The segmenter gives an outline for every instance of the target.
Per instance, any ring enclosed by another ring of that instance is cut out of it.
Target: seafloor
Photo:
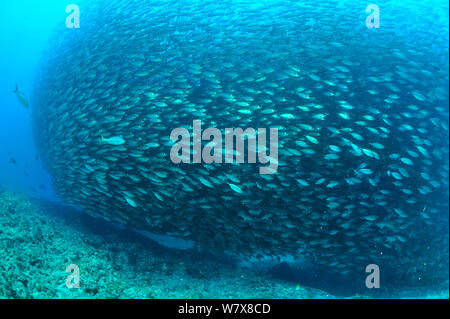
[[[338,297],[321,290],[304,287],[299,283],[295,283],[273,279],[269,274],[240,267],[232,263],[223,262],[213,259],[198,258],[194,253],[166,248],[132,232],[113,227],[109,228],[99,227],[94,220],[77,211],[26,197],[25,195],[0,191],[0,298],[177,298],[181,299],[200,298],[286,298],[293,299],[316,298],[334,298]],[[409,289],[397,292],[389,297],[402,298],[449,298],[448,282],[441,287],[424,290]],[[68,264],[77,264],[80,269],[80,289],[70,289],[66,287],[66,279],[68,275],[65,270]],[[365,298],[357,294],[354,298]]]

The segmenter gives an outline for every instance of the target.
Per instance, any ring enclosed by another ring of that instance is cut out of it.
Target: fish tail
[[[11,92],[16,93],[18,92],[18,86],[16,83],[16,87],[14,91]]]

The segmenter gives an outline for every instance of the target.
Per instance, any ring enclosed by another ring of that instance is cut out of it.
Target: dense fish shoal
[[[448,126],[449,122],[448,105],[448,7],[413,1],[396,5],[386,1],[379,2],[383,15],[380,29],[367,29],[365,7],[343,5],[340,1],[293,2],[287,1],[142,1],[124,0],[84,4],[81,29],[58,29],[42,61],[32,100],[34,133],[46,165],[53,177],[55,192],[67,203],[81,207],[90,214],[154,232],[193,240],[205,248],[242,254],[299,255],[344,275],[362,275],[367,264],[379,264],[387,278],[416,285],[448,277]],[[170,161],[171,131],[182,126],[191,132],[193,120],[201,120],[205,128],[279,128],[278,170],[275,174],[261,176],[255,164],[175,164]]]

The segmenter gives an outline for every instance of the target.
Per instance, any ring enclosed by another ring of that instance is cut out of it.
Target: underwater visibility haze
[[[0,298],[365,298],[448,298],[449,238],[449,10],[447,1],[366,1],[190,0],[126,0],[65,2],[67,1],[4,1],[0,6],[2,29],[0,151],[0,252],[7,257],[0,262]],[[66,287],[67,265],[80,270],[80,287]],[[98,281],[99,270],[111,276]]]

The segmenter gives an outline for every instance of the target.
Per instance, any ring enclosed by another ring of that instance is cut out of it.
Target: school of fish
[[[367,28],[365,5],[357,1],[341,1],[157,0],[112,0],[91,2],[82,7],[80,29],[59,28],[52,39],[36,77],[32,105],[34,134],[43,159],[52,175],[56,194],[67,203],[80,207],[92,215],[154,232],[192,240],[205,248],[247,255],[288,255],[301,256],[344,275],[363,274],[367,264],[378,264],[386,276],[414,284],[448,278],[449,112],[448,15],[443,17],[445,3],[378,1],[381,12],[381,28]],[[278,172],[260,176],[257,164],[175,164],[170,161],[171,131],[178,127],[192,128],[193,120],[201,120],[204,128],[279,128]]]

